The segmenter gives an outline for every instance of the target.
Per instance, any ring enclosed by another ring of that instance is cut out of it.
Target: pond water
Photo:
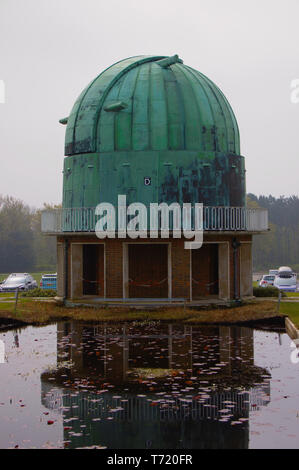
[[[96,325],[71,322],[62,322],[48,326],[24,328],[1,333],[0,338],[5,344],[6,362],[0,365],[0,448],[72,448],[93,447],[117,449],[278,448],[299,448],[299,365],[291,361],[291,341],[287,334],[236,327],[202,327],[159,323],[129,324],[124,326]]]

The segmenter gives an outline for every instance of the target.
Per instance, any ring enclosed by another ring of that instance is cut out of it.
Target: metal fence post
[[[281,296],[281,292],[279,289],[278,300],[277,307],[277,311],[279,314],[280,308]]]
[[[15,300],[14,313],[16,313],[17,306],[18,300],[19,289],[17,286],[15,293]]]

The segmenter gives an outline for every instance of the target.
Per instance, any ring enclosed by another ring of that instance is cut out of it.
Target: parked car
[[[270,269],[269,271],[269,275],[275,276],[278,275],[279,271],[278,269]]]
[[[275,275],[263,275],[259,283],[260,288],[261,287],[265,287],[272,286],[274,285]]]
[[[14,292],[17,288],[21,291],[25,291],[36,288],[37,287],[37,283],[31,275],[27,273],[11,273],[7,278],[0,286],[0,292]]]
[[[43,289],[51,289],[56,290],[57,288],[57,273],[53,274],[43,274],[40,283],[40,288]]]
[[[277,276],[275,276],[274,285],[274,286],[281,290],[286,291],[296,292],[297,288],[297,274],[293,272],[291,268],[287,266],[279,267],[279,271]]]

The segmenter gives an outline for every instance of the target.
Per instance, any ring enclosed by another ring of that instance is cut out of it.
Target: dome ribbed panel
[[[127,151],[144,151],[185,150],[226,153],[239,155],[240,151],[239,131],[235,116],[227,100],[219,88],[210,80],[199,72],[181,63],[175,63],[165,68],[159,65],[162,56],[145,57],[141,56],[123,60],[107,69],[94,80],[81,94],[74,106],[68,121],[66,133],[66,155],[100,152]],[[109,107],[121,102],[121,108],[114,110]]]

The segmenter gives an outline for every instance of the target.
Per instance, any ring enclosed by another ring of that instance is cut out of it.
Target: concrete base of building
[[[178,307],[182,308],[203,307],[221,307],[219,306],[228,307],[232,305],[232,301],[225,301],[217,298],[211,299],[205,299],[194,301],[186,301],[178,299],[101,299],[97,298],[89,299],[83,298],[79,299],[68,300],[64,303],[66,307],[94,307],[98,308],[105,307],[123,307],[133,309],[139,309],[143,308],[152,309],[166,308],[164,307],[173,308]]]
[[[230,301],[252,296],[252,236],[237,233],[232,235],[218,234],[205,235],[202,249],[190,250],[184,248],[185,239],[110,239],[100,240],[93,234],[65,234],[57,238],[57,246],[58,298],[71,300],[77,303],[109,305],[157,305],[208,305],[212,304],[225,305]]]

